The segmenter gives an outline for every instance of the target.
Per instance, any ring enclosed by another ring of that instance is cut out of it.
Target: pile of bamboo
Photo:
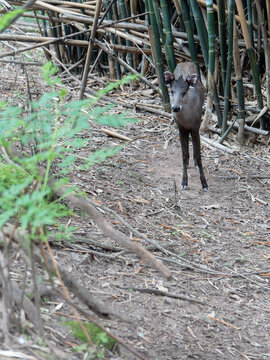
[[[199,71],[203,71],[207,78],[208,98],[207,107],[215,109],[219,126],[224,134],[227,128],[228,119],[232,109],[237,108],[239,123],[243,125],[245,121],[245,102],[255,97],[257,102],[256,108],[260,111],[260,126],[265,129],[268,123],[267,112],[270,107],[270,46],[269,42],[270,26],[270,1],[263,2],[259,0],[215,0],[94,0],[83,2],[60,0],[37,0],[23,16],[36,19],[40,33],[40,37],[16,35],[16,41],[26,41],[39,43],[28,48],[42,46],[48,50],[53,48],[58,64],[66,71],[75,75],[82,74],[82,84],[79,98],[83,97],[88,76],[94,69],[100,73],[106,72],[111,79],[120,78],[128,72],[136,73],[146,84],[161,94],[165,111],[169,110],[169,95],[163,79],[163,72],[168,69],[173,71],[178,62],[189,60],[195,63]],[[12,34],[1,34],[0,40],[12,40]],[[17,7],[25,3],[19,0],[9,2]],[[152,75],[157,75],[159,87],[151,79]],[[254,87],[254,91],[249,89],[251,83]],[[51,52],[47,51],[47,56],[51,57]]]

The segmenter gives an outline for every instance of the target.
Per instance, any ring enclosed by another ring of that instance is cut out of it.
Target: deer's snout
[[[175,112],[179,112],[181,110],[182,106],[177,105],[173,105],[172,107],[172,111]]]

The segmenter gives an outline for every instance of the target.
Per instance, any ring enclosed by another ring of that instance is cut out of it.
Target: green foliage
[[[0,33],[4,30],[9,27],[12,21],[17,15],[22,14],[25,10],[20,9],[16,9],[10,12],[9,12],[2,17],[1,16],[0,23]]]
[[[111,91],[118,86],[130,82],[133,77],[127,77],[117,83],[110,84],[107,88],[99,92],[95,99],[70,102],[64,103],[65,91],[60,88],[61,84],[59,78],[53,76],[58,69],[48,62],[42,69],[42,76],[54,90],[41,96],[38,100],[32,103],[32,110],[29,114],[17,106],[8,106],[5,102],[0,102],[0,142],[2,146],[12,159],[15,165],[0,164],[0,228],[6,222],[14,219],[24,228],[31,229],[31,235],[35,236],[37,228],[51,226],[55,226],[60,218],[71,214],[59,200],[51,201],[51,191],[48,185],[52,168],[61,180],[59,180],[57,186],[61,186],[68,182],[68,177],[73,170],[87,169],[94,164],[102,162],[121,150],[123,146],[106,147],[95,151],[91,151],[91,123],[95,122],[104,125],[118,127],[135,120],[130,118],[127,114],[117,115],[112,113],[112,105],[103,108],[97,105],[98,101],[106,92]],[[71,230],[58,225],[58,238],[70,236]],[[89,153],[88,157],[77,159],[77,148],[85,149],[84,153]],[[14,156],[11,149],[15,147],[20,149],[20,156]]]
[[[29,176],[29,174],[25,172],[22,168],[17,166],[14,164],[6,164],[0,163],[0,189],[6,188],[11,186],[14,185],[23,183]]]
[[[112,338],[108,335],[96,325],[90,322],[84,322],[83,324],[92,341],[94,345],[99,346],[101,345],[111,351],[116,343],[116,340]],[[85,343],[87,342],[87,340],[86,336],[82,330],[80,325],[75,321],[65,321],[64,324],[68,326],[72,329],[73,336],[77,339]]]

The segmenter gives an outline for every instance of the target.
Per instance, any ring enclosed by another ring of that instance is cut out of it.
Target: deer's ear
[[[194,87],[197,85],[198,81],[198,75],[196,74],[192,74],[190,75],[186,78],[186,82],[187,82],[189,86]]]
[[[165,71],[164,74],[164,80],[166,85],[169,86],[172,81],[176,79],[175,78],[173,74],[169,71]]]

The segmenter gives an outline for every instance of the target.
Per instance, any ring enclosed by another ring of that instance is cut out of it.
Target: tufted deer
[[[173,113],[173,117],[179,129],[180,139],[182,149],[183,165],[182,190],[186,189],[188,182],[187,169],[189,162],[189,135],[191,132],[193,147],[193,153],[195,166],[199,169],[201,183],[204,190],[209,191],[203,170],[201,157],[200,144],[200,138],[199,131],[201,122],[202,108],[204,101],[204,89],[197,74],[196,66],[193,63],[188,62],[184,63],[178,64],[173,74],[168,71],[164,72],[165,83],[170,87],[170,100]]]

